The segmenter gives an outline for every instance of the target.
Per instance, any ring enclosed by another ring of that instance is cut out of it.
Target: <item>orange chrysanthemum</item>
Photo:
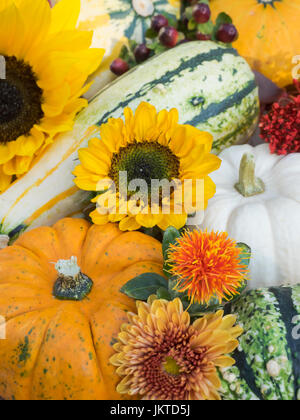
[[[123,378],[117,388],[118,393],[154,400],[220,400],[218,390],[221,386],[220,380],[218,376],[217,367],[231,367],[236,361],[227,355],[235,350],[239,344],[237,339],[243,332],[242,328],[235,325],[236,317],[232,315],[224,316],[223,311],[207,315],[191,324],[189,314],[183,310],[183,306],[179,298],[170,302],[152,297],[146,302],[137,302],[138,314],[128,313],[129,323],[122,326],[117,342],[114,346],[116,353],[109,361],[117,368],[117,373]]]
[[[191,303],[207,304],[212,298],[217,297],[220,303],[224,299],[228,300],[232,297],[238,294],[238,290],[242,285],[248,274],[247,266],[242,263],[240,259],[241,250],[237,247],[237,243],[229,238],[226,232],[221,233],[215,232],[209,233],[195,230],[193,231],[186,231],[183,236],[177,239],[177,243],[171,245],[170,249],[168,262],[171,266],[171,274],[179,280],[174,289],[181,293],[187,293]]]

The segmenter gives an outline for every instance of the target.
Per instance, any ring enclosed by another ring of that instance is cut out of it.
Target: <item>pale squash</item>
[[[220,154],[222,161],[221,168],[212,174],[212,178],[216,185],[217,190],[216,194],[210,201],[204,216],[204,222],[199,217],[199,223],[202,229],[227,231],[231,237],[248,244],[252,250],[252,256],[250,266],[250,278],[248,284],[250,288],[278,286],[282,284],[295,284],[300,283],[300,260],[299,256],[300,238],[300,154],[291,154],[285,157],[270,154],[268,145],[264,144],[254,148],[248,145],[231,147]],[[241,165],[240,181],[239,175]]]
[[[192,125],[203,131],[210,132],[214,137],[213,152],[218,153],[224,148],[236,143],[245,143],[256,127],[259,115],[258,90],[252,73],[247,63],[234,49],[212,42],[196,41],[192,43],[186,43],[157,56],[131,71],[108,86],[93,99],[87,108],[80,113],[76,119],[73,131],[58,137],[54,142],[35,163],[28,173],[10,186],[4,193],[0,194],[0,234],[6,234],[14,237],[27,228],[53,224],[62,217],[68,216],[82,210],[90,201],[90,194],[77,189],[73,181],[72,171],[77,164],[78,149],[85,147],[91,138],[99,135],[99,127],[109,119],[122,117],[126,106],[135,111],[141,101],[149,102],[159,110],[177,108],[180,116],[180,123]]]
[[[92,77],[94,83],[86,96],[89,98],[95,94],[103,87],[116,78],[110,70],[110,65],[114,59],[118,57],[122,46],[128,42],[128,39],[134,40],[139,43],[144,41],[145,33],[149,26],[153,15],[162,13],[168,17],[174,19],[179,10],[179,1],[175,0],[81,0],[81,11],[78,25],[79,29],[88,30],[93,30],[94,33],[92,46],[104,48],[106,51],[105,56],[98,71]]]

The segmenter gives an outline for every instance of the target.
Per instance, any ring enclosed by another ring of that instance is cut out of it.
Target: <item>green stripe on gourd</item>
[[[175,18],[175,10],[168,0],[113,0],[102,0],[102,8],[107,11],[114,26],[122,25],[125,27],[124,34],[128,39],[134,39],[138,42],[141,42],[145,33],[145,28],[150,27],[152,16],[156,14],[163,14],[167,17],[174,20]]]
[[[181,123],[190,124],[214,135],[214,152],[218,153],[225,148],[244,140],[252,133],[258,118],[259,110],[257,87],[252,73],[244,59],[240,57],[235,49],[222,46],[211,42],[206,43],[190,43],[180,47],[182,52],[186,51],[186,54],[176,54],[176,49],[168,52],[169,58],[164,54],[149,61],[144,65],[127,74],[101,92],[102,97],[108,90],[112,95],[111,106],[101,115],[98,121],[98,126],[104,123],[111,117],[120,117],[125,106],[136,107],[141,100],[156,104],[161,103],[161,107],[171,108],[175,103],[181,115]],[[140,74],[148,70],[155,76],[139,87]],[[128,90],[128,94],[120,101],[120,88],[123,91]],[[118,87],[118,91],[114,93],[113,86]],[[131,89],[126,81],[132,81]],[[121,85],[128,86],[124,90]],[[119,94],[116,98],[113,93]]]
[[[292,322],[296,315],[300,315],[299,305],[300,285],[291,288],[287,287],[255,290],[247,292],[234,304],[228,306],[227,311],[238,315],[238,322],[244,329],[244,333],[240,340],[240,346],[233,356],[237,363],[233,368],[223,369],[220,373],[222,384],[222,395],[225,400],[298,400],[300,395],[300,340],[293,335],[295,326]]]
[[[181,45],[149,60],[132,70],[98,93],[86,108],[77,117],[72,131],[58,137],[28,173],[9,188],[0,198],[0,233],[7,234],[15,238],[23,228],[55,223],[59,217],[68,216],[83,209],[89,200],[89,193],[75,190],[72,172],[77,163],[79,148],[85,147],[90,139],[98,134],[98,130],[88,129],[97,124],[106,123],[110,117],[118,118],[123,116],[125,106],[129,106],[134,111],[142,101],[150,102],[159,110],[177,108],[179,113],[181,125],[195,121],[195,125],[201,130],[210,132],[214,138],[214,151],[217,153],[234,143],[246,141],[245,133],[250,134],[254,131],[258,117],[258,91],[254,81],[254,76],[248,64],[234,49],[212,42],[199,42],[195,41]]]

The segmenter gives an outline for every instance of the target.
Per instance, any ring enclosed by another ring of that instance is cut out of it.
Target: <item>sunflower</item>
[[[80,8],[80,0],[63,0],[52,9],[46,0],[2,0],[0,7],[0,21],[1,27],[0,40],[1,72],[5,77],[0,79],[0,192],[6,189],[15,178],[20,176],[28,171],[35,156],[51,143],[56,135],[72,129],[74,117],[80,109],[87,105],[87,101],[80,96],[89,88],[83,87],[87,78],[100,64],[104,51],[97,49],[89,49],[93,33],[75,30]]]
[[[138,315],[129,312],[128,317],[129,323],[122,326],[118,337],[118,341],[114,346],[115,353],[110,360],[111,364],[117,367],[117,374],[123,378],[117,387],[119,393],[155,400],[220,400],[218,392],[221,386],[216,367],[228,367],[234,364],[235,360],[227,356],[237,348],[239,343],[237,339],[243,332],[242,328],[235,325],[236,317],[232,315],[224,316],[223,311],[219,311],[214,314],[210,314],[198,319],[192,325],[188,313],[183,311],[183,307],[179,297],[171,302],[163,300],[157,300],[152,296],[146,302],[137,302]]]
[[[239,294],[238,290],[243,284],[248,274],[247,266],[242,262],[240,257],[241,251],[236,242],[229,238],[227,232],[203,232],[199,230],[187,231],[177,240],[175,244],[171,244],[168,256],[168,262],[171,267],[170,273],[178,280],[175,290],[181,293],[187,293],[192,303],[208,304],[212,298],[217,297],[220,303],[223,299],[228,300],[232,297]]]
[[[218,169],[221,163],[220,159],[211,153],[212,136],[191,126],[178,124],[178,112],[174,109],[168,112],[164,110],[157,113],[155,107],[147,103],[141,103],[134,114],[129,108],[124,109],[125,123],[120,119],[112,119],[100,127],[100,138],[93,138],[87,147],[79,151],[80,164],[74,171],[76,185],[83,190],[100,192],[93,200],[99,207],[91,213],[92,222],[101,225],[111,222],[119,222],[120,230],[137,230],[143,227],[150,228],[157,226],[163,230],[173,226],[179,229],[185,225],[190,212],[204,209],[215,192],[215,185],[207,174]],[[138,181],[141,187],[138,194],[133,194],[132,184]],[[165,182],[168,188],[159,187]],[[199,194],[198,185],[201,181],[201,189]]]

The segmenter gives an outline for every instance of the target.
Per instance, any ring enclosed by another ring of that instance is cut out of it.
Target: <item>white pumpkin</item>
[[[292,154],[285,157],[270,154],[268,145],[264,144],[254,148],[248,145],[231,147],[220,154],[222,161],[221,169],[213,174],[212,178],[217,187],[217,192],[214,198],[210,200],[201,228],[211,230],[227,231],[231,237],[250,246],[253,252],[250,266],[251,274],[249,284],[249,288],[267,287],[285,284],[293,284],[300,283],[300,154]]]

